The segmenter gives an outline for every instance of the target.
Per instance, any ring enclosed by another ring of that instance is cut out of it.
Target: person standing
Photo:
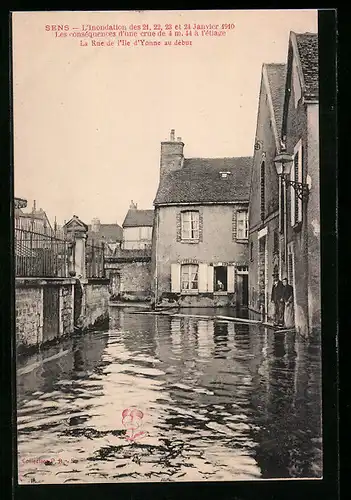
[[[283,297],[285,306],[284,311],[284,318],[285,326],[289,328],[294,327],[294,307],[293,298],[294,300],[293,292],[293,288],[288,282],[287,278],[284,278],[283,281],[284,290],[283,293]]]
[[[284,288],[282,281],[280,281],[277,275],[273,275],[273,283],[271,295],[271,302],[273,302],[275,307],[274,320],[274,325],[279,326],[284,326],[284,307],[285,303],[283,298]]]

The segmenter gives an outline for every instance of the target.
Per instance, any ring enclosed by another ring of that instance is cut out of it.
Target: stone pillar
[[[87,235],[80,232],[75,234],[75,243],[74,250],[75,254],[74,259],[76,276],[84,278],[86,277],[86,241]]]
[[[66,233],[69,240],[71,240],[73,244],[73,270],[75,273],[76,277],[86,278],[86,243],[88,228],[77,216],[73,216],[73,217],[65,226]]]

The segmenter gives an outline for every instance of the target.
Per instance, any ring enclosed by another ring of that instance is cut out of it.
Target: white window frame
[[[180,269],[181,275],[180,274],[181,280],[181,292],[184,293],[192,293],[190,292],[197,293],[199,290],[199,264],[182,264]],[[192,286],[196,283],[196,287]],[[183,285],[186,284],[186,286]]]
[[[248,210],[238,210],[236,213],[237,220],[236,229],[236,238],[239,240],[248,240]],[[244,214],[243,218],[241,220],[241,214]],[[243,227],[240,227],[241,224],[243,224]]]
[[[199,225],[200,217],[199,211],[182,211],[181,214],[181,241],[199,241],[200,235],[200,229]]]

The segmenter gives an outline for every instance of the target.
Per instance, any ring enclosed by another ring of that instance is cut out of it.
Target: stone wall
[[[46,279],[38,278],[16,278],[15,287],[16,340],[17,349],[21,350],[31,347],[37,347],[43,344],[63,336],[71,334],[74,330],[73,313],[74,309],[73,298],[73,291],[75,279],[61,279],[50,278]]]
[[[74,287],[71,285],[63,285],[60,289],[60,335],[67,335],[71,333],[74,329]]]
[[[96,327],[108,325],[109,279],[87,279],[80,281],[73,278],[51,278],[46,279],[38,278],[16,278],[15,301],[16,327],[16,343],[19,353],[29,348],[36,348],[42,345],[73,333],[76,328],[86,329]],[[81,297],[78,297],[76,283],[81,291]],[[78,320],[75,325],[75,316]]]
[[[17,346],[30,346],[39,344],[42,340],[43,334],[43,312],[42,289],[39,287],[31,287],[17,288],[16,286],[16,297],[15,301],[16,307],[16,340]]]
[[[151,295],[151,263],[149,258],[147,261],[139,261],[135,259],[134,261],[124,262],[110,262],[106,263],[106,273],[110,279],[111,287],[111,292],[112,298],[123,300],[149,300]]]
[[[81,281],[82,290],[83,294],[82,299],[82,307],[79,322],[79,326],[83,329],[91,328],[97,326],[108,323],[109,299],[110,299],[109,284],[109,280],[104,278],[90,278]]]

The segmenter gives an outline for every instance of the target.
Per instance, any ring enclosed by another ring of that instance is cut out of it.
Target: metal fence
[[[65,277],[69,276],[69,260],[71,255],[71,251],[67,240],[56,237],[55,234],[45,234],[15,227],[15,268],[16,276],[21,277]]]
[[[87,278],[100,278],[105,276],[104,265],[104,243],[96,243],[92,242],[86,244],[86,274]]]

